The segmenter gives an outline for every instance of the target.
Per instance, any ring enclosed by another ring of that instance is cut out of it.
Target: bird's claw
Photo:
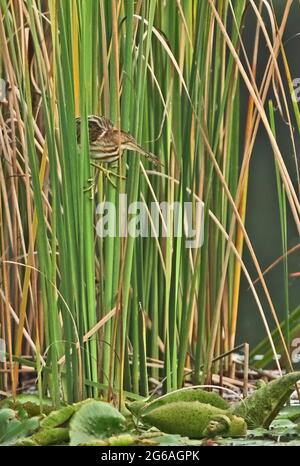
[[[116,190],[117,186],[112,180],[109,173],[104,176],[106,176],[108,180]]]
[[[91,184],[85,188],[84,188],[83,192],[86,192],[91,191],[91,196],[90,194],[89,199],[94,199],[94,197],[96,185],[94,178],[89,178],[88,181]]]
[[[84,192],[91,191],[91,194],[90,199],[93,199],[96,187],[99,174],[101,170],[103,174],[104,175],[116,190],[117,186],[116,183],[112,180],[111,176],[114,176],[121,179],[126,179],[126,177],[115,172],[111,170],[107,169],[102,166],[95,163],[91,163],[91,165],[95,167],[98,171],[98,172],[95,177],[87,179],[90,184],[90,185],[84,189]]]
[[[115,172],[95,163],[91,162],[91,165],[95,167],[97,169],[101,171],[109,180],[111,175],[121,179],[126,179],[126,177]]]

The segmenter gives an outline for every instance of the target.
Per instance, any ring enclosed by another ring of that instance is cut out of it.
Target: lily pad
[[[291,420],[287,419],[275,419],[270,426],[270,432],[271,436],[277,437],[281,437],[283,436],[285,437],[298,435],[297,428],[297,424],[293,423]]]
[[[105,439],[119,433],[123,432],[125,427],[125,418],[120,412],[108,403],[91,400],[90,402],[83,404],[79,410],[75,413],[70,422],[70,445],[76,445],[90,443],[100,439]]]
[[[248,431],[248,434],[249,438],[253,438],[262,437],[268,434],[268,429],[266,429],[262,427],[257,427],[259,428],[253,429]]]
[[[53,410],[52,400],[43,398],[42,401],[39,396],[31,394],[20,394],[15,400],[12,396],[0,401],[0,408],[9,408],[17,411],[20,413],[24,411],[28,414],[28,417],[38,416],[42,412],[47,415]]]
[[[2,446],[13,445],[19,439],[31,435],[34,431],[38,429],[39,425],[39,418],[35,417],[28,419],[19,419],[17,412],[13,410],[8,408],[0,409],[0,445]]]
[[[288,405],[283,408],[280,412],[277,417],[277,419],[284,419],[282,418],[288,419],[294,422],[299,423],[300,421],[300,404],[296,405]]]
[[[186,445],[184,446],[191,445],[199,445],[199,441],[197,440],[189,439],[188,437],[184,437],[177,434],[169,434],[161,433],[155,437],[152,437],[151,440],[156,443],[162,446],[181,446]]]

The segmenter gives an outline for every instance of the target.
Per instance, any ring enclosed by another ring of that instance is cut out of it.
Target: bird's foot
[[[122,179],[126,179],[126,177],[119,174],[102,166],[92,162],[91,165],[95,167],[97,171],[96,175],[92,178],[88,179],[89,186],[87,186],[84,190],[84,192],[91,191],[91,194],[90,199],[93,199],[95,194],[96,189],[100,170],[103,174],[116,190],[117,186],[116,183],[112,180],[111,176]]]
[[[109,171],[111,170],[106,170],[104,169],[103,173],[104,175],[114,188],[116,189],[117,187],[116,183],[111,179],[111,174],[115,175],[114,172]]]
[[[89,197],[91,200],[94,199],[95,192],[96,188],[96,181],[95,177],[93,178],[89,178],[88,181],[89,185],[85,188],[84,188],[83,192],[91,192],[91,195]]]
[[[91,162],[91,165],[95,167],[97,170],[102,171],[103,174],[115,188],[117,187],[115,183],[112,181],[111,176],[113,176],[120,179],[126,179],[126,177],[117,173],[116,172],[106,168],[101,165]]]

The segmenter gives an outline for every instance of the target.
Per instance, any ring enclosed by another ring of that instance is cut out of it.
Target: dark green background
[[[266,268],[282,254],[281,232],[279,216],[278,201],[274,163],[274,158],[267,134],[261,124],[251,160],[247,209],[246,227],[262,269]],[[258,309],[246,280],[242,276],[238,328],[238,343],[248,341],[252,348],[266,335]],[[300,12],[300,6],[298,2],[294,2],[284,37],[285,50],[293,79],[300,77],[300,64],[299,60],[300,42]],[[277,141],[298,194],[298,189],[295,164],[288,126],[277,110],[276,117]],[[283,267],[282,262],[266,275],[266,281],[278,315],[282,319],[284,315],[284,294]],[[290,311],[300,304],[300,278],[289,278],[289,289]],[[253,40],[255,29],[254,15],[250,13],[247,17],[244,33],[244,38],[251,58]],[[265,39],[262,38],[259,52],[258,75],[259,83],[265,68],[266,62],[269,55]],[[290,210],[288,210],[288,247],[290,248],[299,242],[299,236],[294,224]],[[300,252],[298,251],[289,257],[289,272],[300,271]],[[257,288],[272,329],[274,325],[270,310],[259,283]],[[257,275],[246,247],[244,253],[244,259],[253,279]],[[296,145],[298,162],[300,166],[299,153],[299,139],[292,108],[290,107],[293,123],[295,129],[294,134]],[[242,115],[246,115],[247,91],[243,85],[242,100],[243,110]],[[280,13],[286,2],[277,1],[273,3],[277,9],[278,20],[280,24]],[[280,58],[279,63],[281,72],[285,82],[284,69]],[[276,106],[273,93],[271,92],[267,98],[271,98]],[[269,22],[266,15],[264,15],[269,32],[270,31]],[[242,128],[241,141],[243,145],[244,136]],[[245,127],[244,120],[241,127]],[[244,149],[241,145],[241,154]]]

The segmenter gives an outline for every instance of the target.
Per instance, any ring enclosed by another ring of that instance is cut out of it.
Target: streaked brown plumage
[[[143,149],[136,141],[132,135],[116,128],[110,120],[102,116],[101,117],[92,115],[88,117],[89,145],[91,158],[96,160],[101,163],[109,163],[117,161],[122,155],[125,150],[135,151],[144,156],[154,164],[157,165],[162,165],[158,158],[153,154]],[[80,118],[76,118],[77,143],[80,144],[80,128],[81,120]]]

